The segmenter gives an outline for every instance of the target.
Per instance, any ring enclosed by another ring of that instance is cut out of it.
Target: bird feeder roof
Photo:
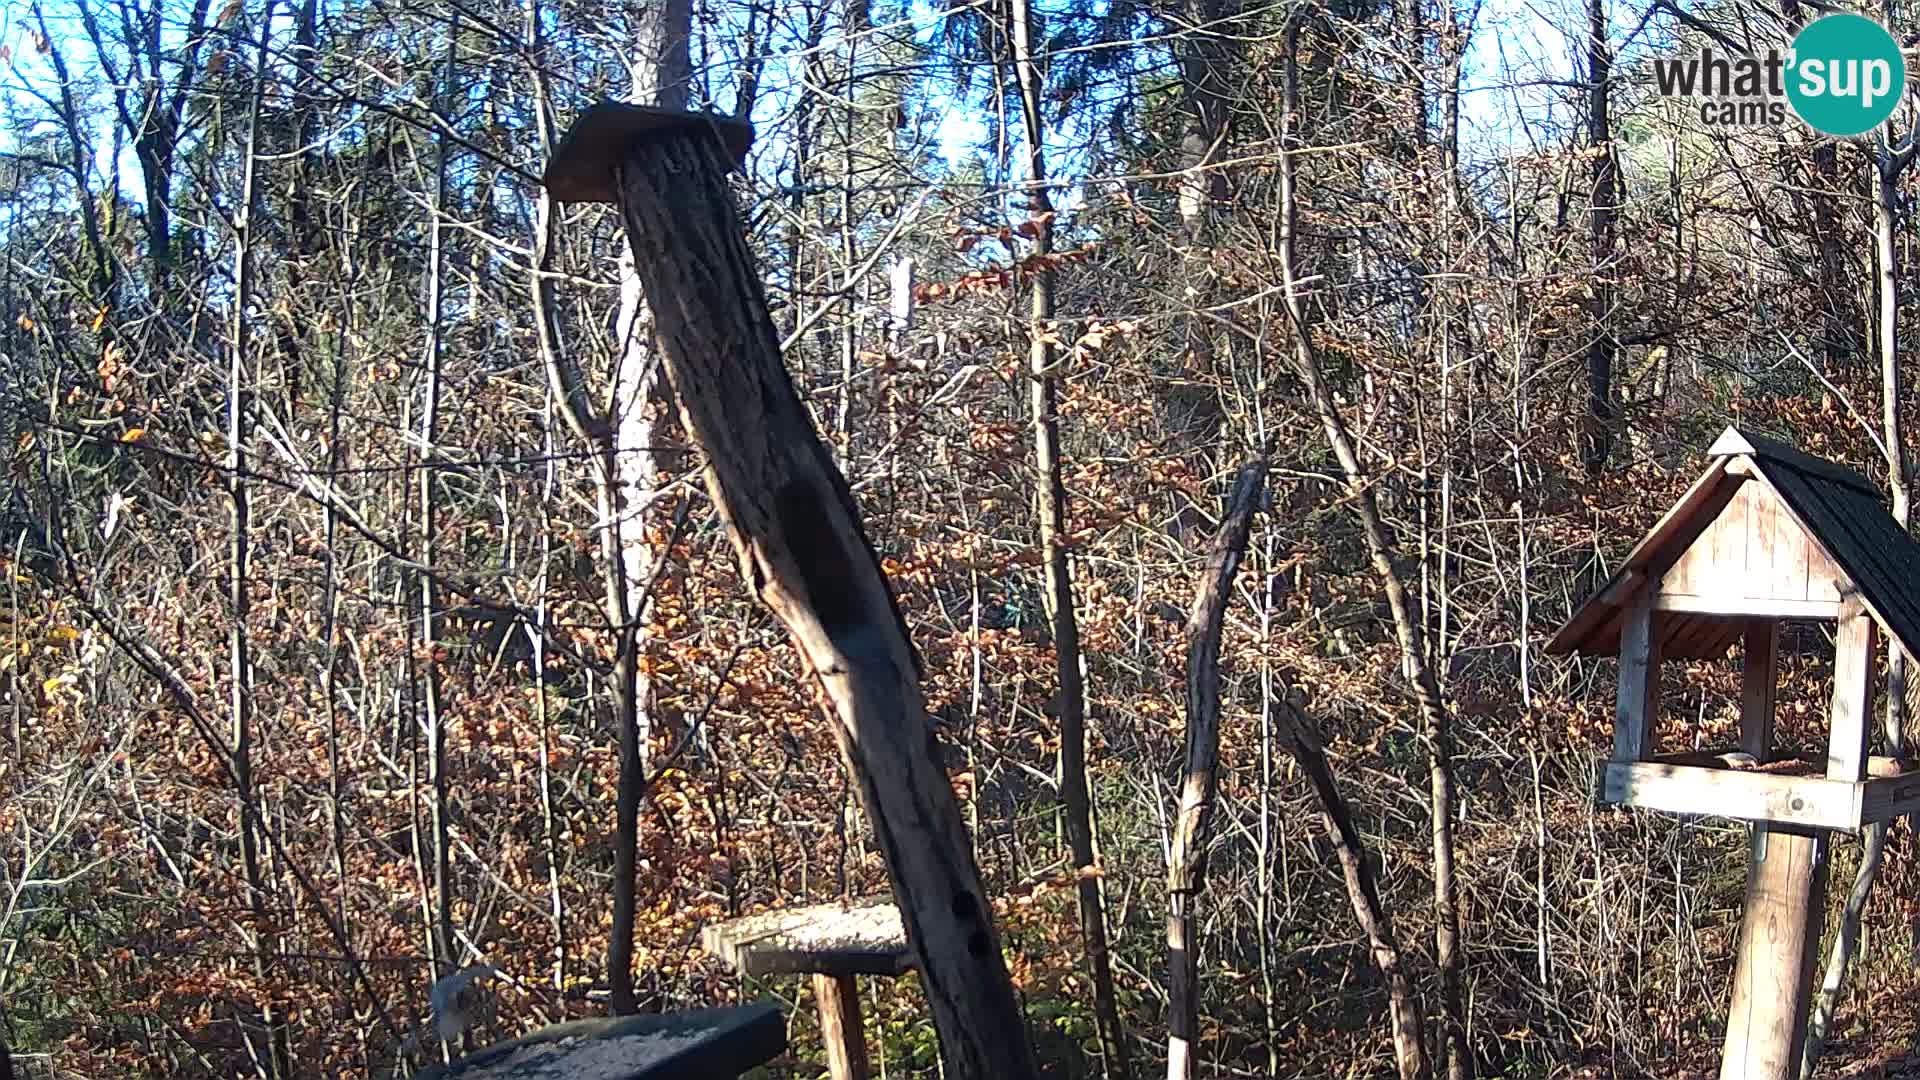
[[[1704,474],[1633,550],[1604,586],[1585,601],[1547,643],[1546,651],[1557,654],[1618,655],[1622,614],[1642,591],[1652,592],[1663,657],[1722,657],[1752,618],[1833,618],[1846,605],[1857,603],[1912,657],[1920,653],[1920,546],[1888,511],[1877,488],[1859,474],[1774,439],[1729,427],[1707,451],[1712,461]]]

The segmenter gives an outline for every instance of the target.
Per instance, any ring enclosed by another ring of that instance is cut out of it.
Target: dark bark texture
[[[1260,458],[1241,467],[1188,620],[1185,772],[1180,794],[1169,861],[1169,905],[1166,927],[1169,956],[1169,1080],[1182,1080],[1193,1075],[1192,1049],[1198,1038],[1198,940],[1194,917],[1204,878],[1217,787],[1220,699],[1219,657],[1223,625],[1232,583],[1247,546],[1253,517],[1262,500],[1268,463]]]
[[[687,430],[706,458],[705,478],[751,589],[782,621],[813,674],[888,868],[941,1044],[947,1077],[1018,1078],[1035,1075],[1035,1065],[963,822],[929,724],[918,678],[918,659],[849,490],[792,384],[727,183],[728,156],[708,132],[696,129],[641,139],[625,154],[618,178],[622,212],[639,275],[656,321],[657,339]]]

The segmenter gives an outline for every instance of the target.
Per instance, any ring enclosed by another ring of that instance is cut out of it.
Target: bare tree
[[[1590,472],[1604,467],[1610,455],[1616,426],[1615,345],[1611,330],[1615,297],[1608,283],[1614,258],[1618,191],[1617,161],[1612,143],[1610,112],[1612,68],[1607,0],[1587,0],[1588,25],[1586,34],[1587,144],[1589,179],[1589,227],[1593,270],[1589,338],[1586,357],[1587,391],[1587,425],[1582,446],[1582,460]]]
[[[275,928],[267,912],[272,893],[261,861],[260,836],[267,826],[259,819],[259,805],[254,776],[254,665],[248,624],[253,584],[249,567],[253,538],[247,448],[251,438],[254,375],[249,332],[254,283],[253,235],[262,111],[273,8],[270,0],[260,13],[258,61],[249,104],[242,164],[242,179],[234,210],[235,247],[227,393],[227,491],[230,499],[228,573],[231,772],[238,806],[239,836],[255,978],[264,988],[274,965]],[[259,1073],[270,1080],[291,1074],[286,1038],[271,1000],[258,1005],[263,1042],[255,1043],[252,1031],[244,1033]]]
[[[451,799],[446,730],[447,720],[439,662],[439,627],[444,617],[433,574],[417,574],[418,631],[422,645],[421,707],[428,746],[428,778],[431,790],[433,925],[429,946],[434,982],[447,977],[463,966],[455,954],[453,916],[453,877],[450,833]],[[441,530],[438,448],[442,391],[442,364],[446,333],[447,202],[451,147],[445,138],[436,140],[432,191],[428,203],[428,251],[424,300],[427,328],[421,374],[421,405],[418,422],[421,459],[418,471],[419,559],[426,567],[437,565]],[[457,12],[449,22],[446,50],[436,105],[441,125],[451,128],[450,112],[458,91],[456,77],[461,21]]]
[[[644,648],[644,585],[653,575],[653,552],[645,530],[646,513],[659,494],[659,478],[667,463],[659,445],[667,435],[662,419],[668,406],[652,344],[652,329],[638,275],[628,253],[622,255],[611,434],[609,488],[602,500],[606,516],[607,614],[620,640],[615,694],[621,766],[616,812],[614,918],[608,946],[608,974],[614,1013],[637,1012],[632,973],[640,790],[646,771],[646,750],[653,726],[654,697],[650,677],[639,669],[638,657]],[[692,0],[666,0],[638,12],[634,52],[629,63],[632,101],[667,108],[686,108],[691,82]]]
[[[1109,1076],[1124,1080],[1131,1075],[1130,1052],[1117,1008],[1100,872],[1094,845],[1092,799],[1087,779],[1084,669],[1071,568],[1066,543],[1068,504],[1062,477],[1056,377],[1054,271],[1050,264],[1054,210],[1048,193],[1040,72],[1032,41],[1036,18],[1027,0],[1013,0],[1010,8],[1012,56],[1021,98],[1027,154],[1027,211],[1033,227],[1028,379],[1037,481],[1036,510],[1055,660],[1060,743],[1060,782],[1069,846],[1077,881],[1080,924],[1093,991],[1103,1064]]]

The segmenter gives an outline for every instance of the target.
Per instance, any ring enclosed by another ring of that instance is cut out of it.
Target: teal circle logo
[[[1906,66],[1894,37],[1880,23],[1856,14],[1829,14],[1807,25],[1794,38],[1788,58],[1787,97],[1797,115],[1814,130],[1837,137],[1850,137],[1869,132],[1888,120],[1899,101],[1906,82]]]

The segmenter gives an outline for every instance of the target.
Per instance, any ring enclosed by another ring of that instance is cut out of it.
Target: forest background
[[[1538,646],[1702,469],[1704,448],[1733,422],[1872,476],[1905,521],[1914,238],[1913,108],[1868,140],[1714,126],[1652,91],[1652,56],[1781,42],[1812,14],[1799,0],[1502,4],[1447,0],[958,0],[954,2],[478,0],[27,0],[0,18],[0,444],[7,458],[0,588],[0,1032],[32,1076],[393,1075],[441,1053],[426,1012],[433,980],[475,962],[501,968],[482,1040],[565,1017],[806,993],[794,980],[739,980],[697,948],[702,924],[760,908],[884,892],[886,874],[795,654],[746,592],[648,349],[646,309],[610,207],[549,202],[536,180],[564,124],[594,100],[629,97],[750,117],[759,133],[736,190],[794,378],[852,486],[925,664],[925,685],[1044,1068],[1060,1077],[1151,1070],[1165,1053],[1167,862],[1184,753],[1187,615],[1236,470],[1264,455],[1268,489],[1224,621],[1220,786],[1204,893],[1197,1066],[1204,1075],[1366,1076],[1394,1071],[1387,998],[1314,792],[1290,753],[1302,729],[1318,732],[1349,805],[1443,1068],[1503,1076],[1677,1074],[1716,1054],[1745,868],[1742,826],[1596,807],[1592,780],[1612,725],[1613,663],[1541,656]],[[1822,1068],[1870,1076],[1916,1046],[1914,846],[1904,823],[1888,831]],[[1687,664],[1664,683],[1663,749],[1732,744],[1739,657]],[[913,980],[867,980],[869,1031],[888,1070],[927,1071],[938,1052]],[[1832,636],[1809,627],[1783,656],[1782,740],[1811,742],[1824,721]],[[805,1007],[780,1075],[818,1071]],[[1835,845],[1834,926],[1864,845]],[[1033,498],[1057,477],[1057,529]]]

